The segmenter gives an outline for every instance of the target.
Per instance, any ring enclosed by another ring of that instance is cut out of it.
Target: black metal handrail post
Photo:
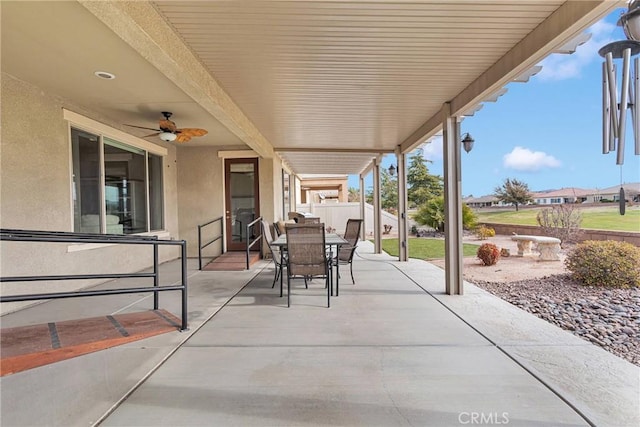
[[[182,282],[182,325],[181,330],[188,330],[188,323],[187,321],[188,313],[187,304],[188,306],[187,279],[187,252],[186,241],[181,241]]]
[[[198,262],[199,270],[202,270],[202,225],[198,225]]]
[[[153,266],[154,282],[154,286],[156,289],[159,285],[159,251],[158,244],[154,242],[153,247],[153,254],[154,262]],[[154,310],[157,310],[159,306],[159,293],[154,291]]]
[[[200,225],[198,225],[198,254],[199,270],[202,270],[202,250],[211,244],[218,240],[223,239],[224,242],[224,225],[223,218],[222,216]],[[202,229],[207,226],[220,220],[220,227],[221,231],[219,235],[215,237],[204,245],[202,243]],[[224,253],[224,245],[223,247],[222,253]]]
[[[262,249],[262,227],[260,227],[260,233],[253,241],[249,242],[250,231],[253,226],[257,223],[262,221],[263,217],[258,217],[253,221],[246,226],[246,236],[247,240],[246,253],[246,269],[248,270],[250,267],[250,249],[256,242],[260,242],[260,252]]]

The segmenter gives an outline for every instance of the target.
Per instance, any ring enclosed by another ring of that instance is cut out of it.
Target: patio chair
[[[289,220],[293,220],[296,223],[298,223],[300,218],[304,218],[304,214],[303,214],[299,212],[289,212],[288,214],[288,218]]]
[[[320,218],[318,217],[302,217],[298,219],[298,223],[301,224],[320,224]]]
[[[345,232],[343,238],[348,241],[348,244],[341,246],[336,257],[334,257],[332,261],[335,266],[338,262],[342,265],[349,265],[352,282],[355,285],[354,275],[353,277],[352,261],[360,234],[363,221],[362,219],[348,219]]]
[[[275,274],[274,279],[272,284],[272,288],[274,288],[277,280],[280,277],[282,257],[285,256],[285,266],[286,264],[286,257],[285,253],[280,251],[280,248],[272,246],[273,239],[269,225],[266,220],[262,220],[262,233],[264,237],[266,243],[268,247],[275,266]]]
[[[296,278],[304,278],[306,285],[307,280],[316,277],[321,277],[325,279],[325,284],[327,291],[327,307],[330,307],[330,266],[331,262],[325,251],[325,235],[324,224],[292,224],[286,226],[287,246],[287,306],[290,307],[291,279]]]
[[[293,224],[297,223],[295,221],[291,219],[292,220],[280,220],[274,223],[274,229],[277,237],[285,233],[285,228],[287,224]]]
[[[278,237],[282,234],[284,233],[284,222],[280,221],[274,223],[274,231],[276,236]]]

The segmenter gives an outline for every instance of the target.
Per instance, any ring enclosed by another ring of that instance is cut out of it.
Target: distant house
[[[594,190],[588,189],[575,188],[571,187],[562,189],[531,193],[535,204],[542,205],[562,204],[573,203],[581,203],[587,201],[589,195],[593,194]]]
[[[619,201],[619,193],[621,186],[617,185],[608,188],[592,190],[590,194],[587,197],[587,202],[591,202],[596,203],[604,200],[613,201]],[[640,202],[640,182],[635,183],[629,183],[621,184],[625,192],[625,199],[629,201]]]
[[[466,198],[463,198],[462,202],[466,204],[472,208],[479,208],[495,206],[503,206],[494,195],[484,195],[486,196],[476,197],[471,196]]]

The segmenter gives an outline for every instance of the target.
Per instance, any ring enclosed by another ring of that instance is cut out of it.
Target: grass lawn
[[[444,240],[439,239],[421,238],[409,238],[408,242],[409,246],[409,254],[410,258],[425,259],[436,259],[445,257],[445,253]],[[382,239],[382,249],[390,255],[393,256],[398,256],[398,239]],[[475,256],[479,245],[463,243],[463,252],[464,256]]]
[[[624,216],[619,215],[618,210],[618,205],[611,204],[606,206],[588,207],[579,207],[582,217],[582,222],[581,227],[587,229],[640,232],[640,207],[636,206],[632,208],[628,207]],[[522,208],[517,212],[512,209],[507,210],[483,211],[476,212],[479,222],[491,222],[507,224],[528,225],[537,225],[536,216],[545,207],[537,207],[533,208]]]

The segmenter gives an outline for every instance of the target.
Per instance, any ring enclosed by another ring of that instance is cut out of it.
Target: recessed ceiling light
[[[116,76],[113,74],[108,72],[102,71],[97,71],[93,74],[96,76],[100,78],[109,80],[114,79],[115,79]]]

